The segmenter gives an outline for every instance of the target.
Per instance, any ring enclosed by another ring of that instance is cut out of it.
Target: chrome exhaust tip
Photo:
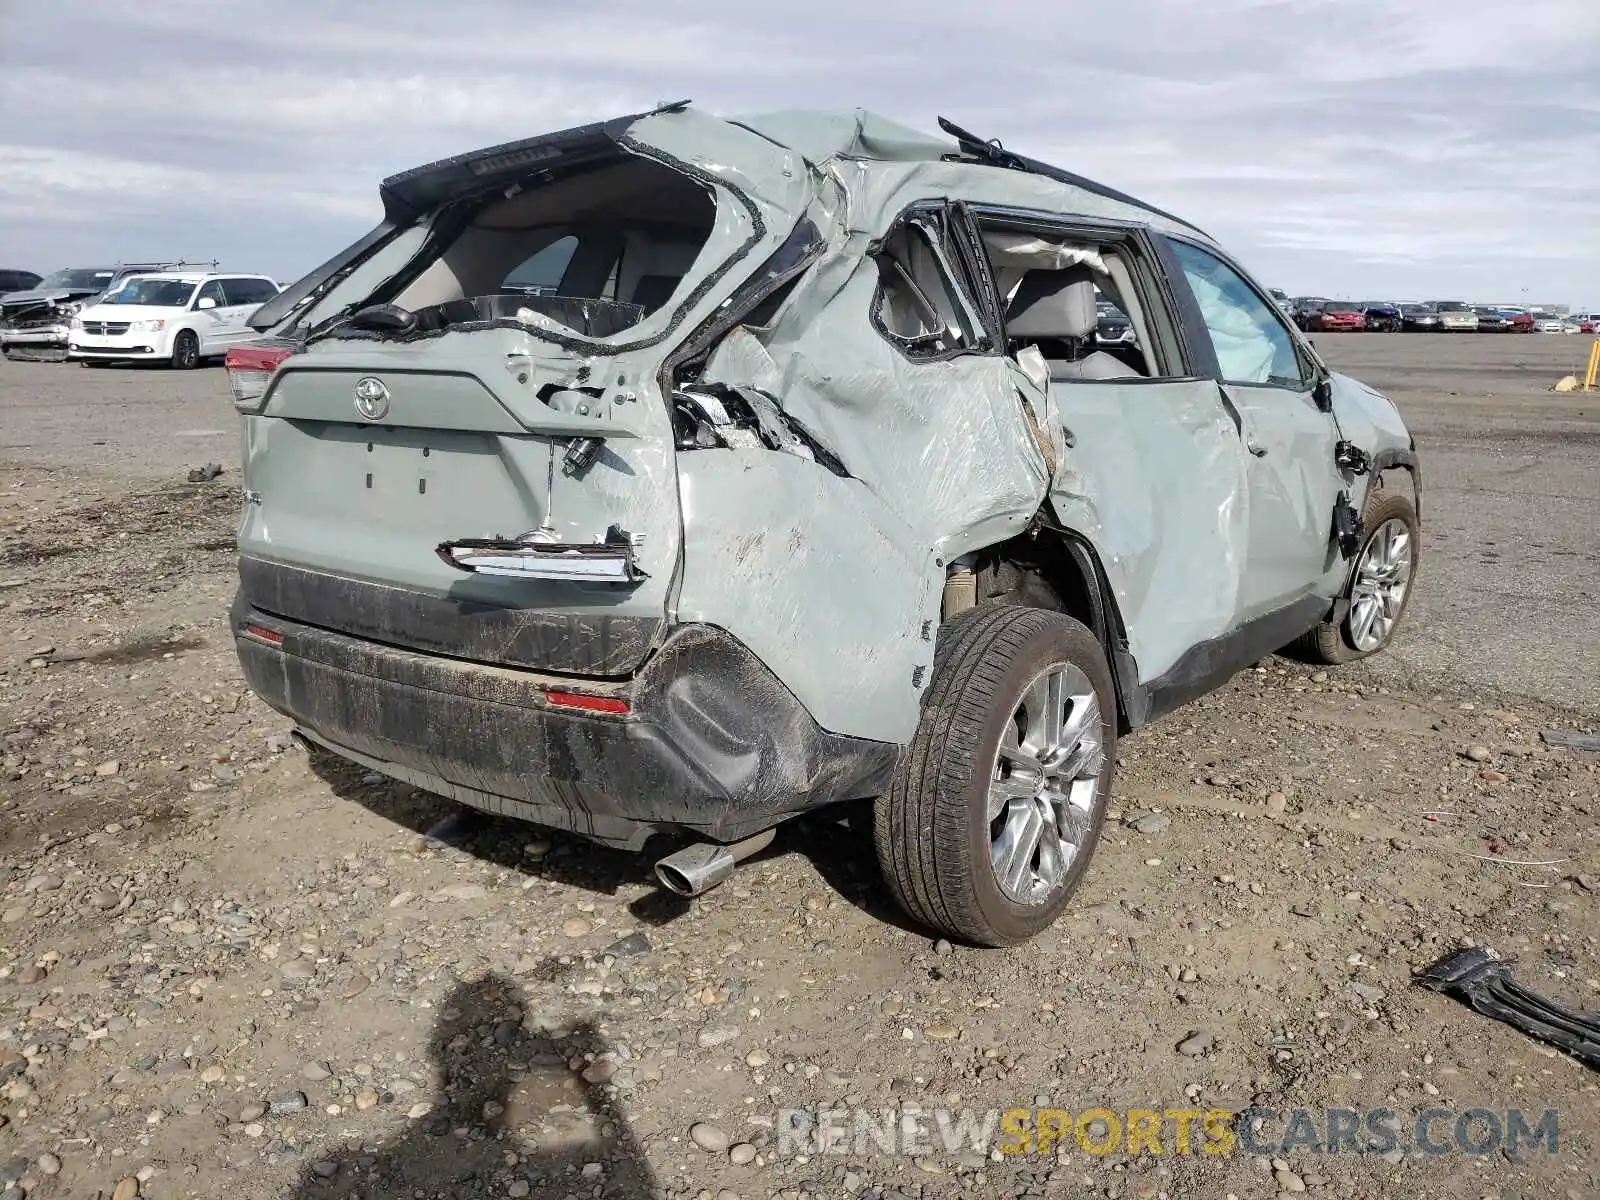
[[[733,872],[738,863],[768,846],[774,840],[775,830],[768,830],[737,843],[730,844],[700,843],[682,849],[659,860],[655,866],[655,873],[662,886],[674,894],[685,897],[699,896],[725,881]]]

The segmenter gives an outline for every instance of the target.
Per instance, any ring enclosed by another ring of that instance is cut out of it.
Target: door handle
[[[1258,458],[1266,456],[1268,452],[1267,448],[1261,445],[1252,439],[1246,441],[1247,450],[1253,455]]]

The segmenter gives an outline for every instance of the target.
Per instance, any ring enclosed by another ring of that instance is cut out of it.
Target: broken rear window
[[[425,331],[488,320],[513,319],[524,308],[586,336],[605,336],[629,327],[666,305],[690,273],[712,232],[717,207],[710,190],[675,170],[652,161],[630,157],[525,190],[512,189],[436,220],[434,242],[397,277],[356,304],[388,304],[418,316]],[[600,335],[592,315],[606,308]],[[555,303],[517,303],[536,299]]]

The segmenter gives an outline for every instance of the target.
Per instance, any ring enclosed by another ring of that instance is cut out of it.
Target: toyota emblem
[[[361,416],[371,421],[381,420],[388,413],[390,402],[390,393],[386,385],[379,378],[368,376],[358,380],[354,388],[355,405]]]

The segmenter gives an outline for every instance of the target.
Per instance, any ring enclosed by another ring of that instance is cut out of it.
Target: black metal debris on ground
[[[1600,1018],[1576,1012],[1548,1000],[1518,984],[1511,974],[1511,964],[1488,947],[1476,947],[1451,953],[1420,972],[1414,980],[1420,986],[1458,998],[1479,1012],[1568,1052],[1591,1067],[1600,1069]]]
[[[204,466],[190,470],[187,475],[187,482],[194,483],[209,482],[219,477],[223,472],[222,465],[215,463],[209,463]]]

